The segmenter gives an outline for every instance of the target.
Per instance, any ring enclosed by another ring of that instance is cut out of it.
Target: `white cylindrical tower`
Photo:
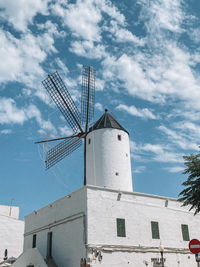
[[[129,133],[109,114],[106,109],[105,112],[101,118],[96,122],[87,135],[86,140],[86,177],[88,185],[95,185],[119,190],[124,191],[132,191],[132,178],[131,167],[130,154]]]

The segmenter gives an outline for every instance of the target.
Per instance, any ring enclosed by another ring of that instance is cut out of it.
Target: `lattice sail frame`
[[[94,111],[95,95],[95,71],[92,67],[84,66],[83,65],[82,74],[82,89],[81,108],[81,125],[83,125],[87,122],[89,122],[93,119],[94,115]]]
[[[65,85],[62,80],[57,71],[56,72],[48,76],[42,83],[59,109],[71,127],[75,134],[76,133],[80,130],[81,117],[80,113],[73,100]]]
[[[74,151],[79,147],[82,145],[82,137],[76,137],[69,139],[65,139],[65,140],[61,142],[57,145],[50,149],[46,154],[46,161],[45,159],[46,169],[48,169],[50,168],[65,157],[72,153]]]
[[[57,71],[47,77],[42,83],[45,88],[48,92],[52,99],[59,109],[64,117],[67,121],[71,127],[74,132],[74,136],[65,137],[66,139],[62,138],[58,138],[36,142],[37,143],[43,143],[47,142],[56,141],[60,139],[65,139],[57,145],[50,149],[46,154],[46,169],[48,169],[80,147],[82,143],[82,138],[86,137],[88,129],[88,122],[91,121],[94,115],[95,88],[95,71],[93,68],[84,66],[82,72],[82,88],[81,111],[81,115],[71,96],[62,80]],[[85,126],[85,131],[82,130],[81,124]],[[84,160],[84,176],[85,176],[85,162]],[[84,178],[84,185],[86,178]],[[84,153],[84,159],[85,157],[85,151]]]

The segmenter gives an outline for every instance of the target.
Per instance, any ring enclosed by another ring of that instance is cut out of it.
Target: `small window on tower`
[[[91,143],[91,139],[89,137],[88,142],[89,145]]]
[[[121,135],[118,135],[118,140],[121,141]]]

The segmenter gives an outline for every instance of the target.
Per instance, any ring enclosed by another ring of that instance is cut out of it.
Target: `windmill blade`
[[[79,147],[80,147],[82,143],[82,139],[85,135],[84,133],[82,136],[78,137],[72,137],[71,139],[67,139],[61,142],[57,145],[52,148],[47,152],[46,157],[45,164],[46,162],[46,169],[48,169],[50,168],[65,157],[72,153],[74,151]]]
[[[79,129],[82,133],[83,131],[80,125],[81,119],[80,113],[72,98],[65,85],[58,73],[57,70],[56,72],[48,76],[42,83],[61,112],[71,127],[75,134]]]
[[[89,121],[90,122],[93,119],[94,113],[95,92],[95,70],[91,67],[84,66],[82,72],[82,89],[81,108],[81,123],[83,126],[86,122],[86,129]]]
[[[48,142],[57,141],[61,140],[68,139],[75,137],[79,137],[83,134],[79,133],[76,135],[69,136],[67,137],[63,137],[59,138],[49,139],[38,141],[35,142],[35,144],[39,144]]]

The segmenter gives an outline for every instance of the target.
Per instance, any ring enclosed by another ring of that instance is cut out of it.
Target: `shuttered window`
[[[152,239],[160,239],[159,229],[159,225],[158,222],[154,221],[151,221],[151,225],[152,235]]]
[[[190,241],[189,232],[188,225],[184,224],[181,225],[182,232],[182,236],[184,241]]]
[[[117,223],[117,236],[120,237],[126,237],[125,223],[125,219],[118,218],[116,219]]]

